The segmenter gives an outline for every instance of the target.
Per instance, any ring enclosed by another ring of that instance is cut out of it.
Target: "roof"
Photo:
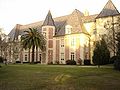
[[[100,18],[108,16],[113,16],[119,14],[119,12],[111,0],[109,0],[104,7],[100,13],[96,18]]]
[[[72,26],[73,27],[71,33],[79,33],[83,32],[87,33],[87,32],[84,27],[82,20],[83,14],[80,14],[82,13],[78,10],[76,8],[70,16],[68,20],[67,19],[67,24]]]
[[[11,31],[8,36],[12,38],[13,41],[16,37],[17,40],[18,35],[20,35],[24,34],[25,29],[26,30],[29,30],[29,28],[37,28],[41,33],[42,26],[50,25],[51,26],[55,26],[56,30],[55,31],[55,36],[61,36],[65,35],[65,26],[67,25],[71,25],[73,28],[71,33],[79,33],[84,32],[82,33],[88,34],[88,33],[85,29],[84,24],[83,26],[83,22],[86,22],[89,18],[89,21],[94,21],[95,17],[94,19],[94,15],[92,16],[87,16],[85,17],[82,12],[78,11],[80,10],[75,9],[71,14],[55,18],[52,18],[51,12],[49,11],[44,21],[41,21],[25,25],[21,25],[17,24]]]
[[[17,24],[11,31],[8,36],[12,38],[13,41],[16,37],[17,40],[18,35],[20,35],[24,34],[25,29],[26,30],[29,30],[29,28],[36,28],[40,31],[38,32],[41,32],[42,26],[50,25],[51,26],[55,26],[56,30],[55,28],[55,36],[61,36],[65,35],[65,26],[67,25],[71,25],[73,27],[71,33],[83,33],[88,34],[88,33],[83,24],[84,23],[90,22],[94,22],[96,18],[100,18],[108,16],[112,16],[120,14],[119,13],[115,6],[114,5],[111,0],[109,0],[103,9],[100,13],[100,14],[91,15],[87,16],[84,16],[83,13],[76,9],[71,13],[71,14],[55,18],[52,18],[51,12],[49,11],[44,21],[41,21],[25,25],[21,25]]]
[[[51,14],[50,9],[44,21],[43,26],[47,26],[47,25],[51,26],[55,26],[54,21]]]
[[[16,39],[18,39],[18,35],[20,34],[19,31],[20,31],[20,27],[21,25],[20,24],[16,24],[16,25],[11,31],[8,35],[11,39],[12,41]]]
[[[96,18],[98,15],[99,14],[94,14],[96,15],[91,15],[82,17],[83,24],[84,23],[94,22]]]

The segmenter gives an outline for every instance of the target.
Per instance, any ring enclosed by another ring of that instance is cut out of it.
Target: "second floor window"
[[[61,53],[61,60],[64,60],[64,53]]]

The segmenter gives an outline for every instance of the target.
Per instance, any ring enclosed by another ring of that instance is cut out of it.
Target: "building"
[[[46,39],[46,50],[45,52],[41,52],[39,49],[35,51],[35,58],[36,62],[41,62],[41,64],[55,63],[64,64],[65,64],[66,60],[75,60],[77,63],[80,58],[82,60],[82,64],[84,64],[84,60],[86,59],[88,60],[92,60],[92,56],[94,47],[94,42],[99,39],[101,35],[107,34],[107,32],[104,26],[105,23],[109,21],[110,22],[114,23],[117,21],[117,17],[119,17],[120,16],[119,12],[114,5],[111,0],[109,0],[102,10],[99,14],[91,15],[90,16],[87,10],[85,13],[83,13],[76,9],[70,14],[68,15],[55,18],[52,18],[51,12],[49,11],[45,19],[45,20],[33,23],[26,25],[22,25],[18,24],[13,28],[9,34],[7,39],[5,41],[9,43],[6,53],[5,58],[11,62],[21,61],[24,62],[29,62],[29,59],[31,62],[31,50],[25,50],[21,48],[20,40],[20,36],[23,35],[25,30],[28,30],[28,28],[36,28],[43,34]]]

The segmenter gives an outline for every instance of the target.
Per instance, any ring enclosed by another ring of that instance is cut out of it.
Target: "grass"
[[[23,65],[7,65],[9,66],[2,65],[2,68],[0,68],[0,90],[120,90],[120,72],[118,71],[113,70],[112,68],[103,67],[99,69],[95,67],[86,67],[72,66],[54,65],[56,66],[50,65],[29,65],[25,64]]]

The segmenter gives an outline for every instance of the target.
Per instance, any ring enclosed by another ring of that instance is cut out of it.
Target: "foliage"
[[[85,59],[84,61],[84,65],[91,65],[90,59]]]
[[[78,65],[82,65],[82,59],[80,57],[77,62]]]
[[[114,67],[115,69],[120,71],[120,58],[117,58],[114,63]]]
[[[114,24],[114,19],[112,16],[112,21],[109,21],[109,19],[106,23],[105,21],[104,27],[107,33],[107,34],[104,35],[105,37],[106,42],[108,47],[110,51],[114,52],[114,57],[116,54],[116,49],[117,49],[116,45],[117,47],[115,39],[117,34],[118,31],[119,33],[120,29],[120,17],[118,17],[117,16],[116,21]]]
[[[59,61],[57,60],[56,59],[55,64],[59,64]]]
[[[117,48],[117,57],[118,57],[114,64],[114,68],[117,70],[120,70],[120,32],[118,32],[116,37],[117,45],[116,44]]]
[[[109,63],[110,53],[107,47],[105,40],[102,38],[102,40],[96,42],[96,44],[95,48],[93,52],[93,58],[92,56],[93,60],[93,63],[96,65],[100,66],[101,65],[108,64]]]
[[[67,60],[66,63],[68,65],[76,65],[76,61],[72,60]]]
[[[25,34],[21,36],[21,39],[23,48],[28,49],[28,48],[31,49],[32,47],[32,63],[34,63],[34,57],[35,47],[38,48],[39,47],[43,52],[45,49],[45,44],[46,44],[45,40],[43,36],[39,31],[38,33],[38,30],[34,28],[32,29],[33,28],[29,28],[29,31],[25,31]]]
[[[49,65],[53,65],[53,62],[52,61],[47,64]]]
[[[113,64],[115,61],[116,59],[117,61],[117,56],[114,56],[110,58],[109,63],[109,64]]]
[[[0,56],[0,63],[3,63],[4,59],[4,58]]]

